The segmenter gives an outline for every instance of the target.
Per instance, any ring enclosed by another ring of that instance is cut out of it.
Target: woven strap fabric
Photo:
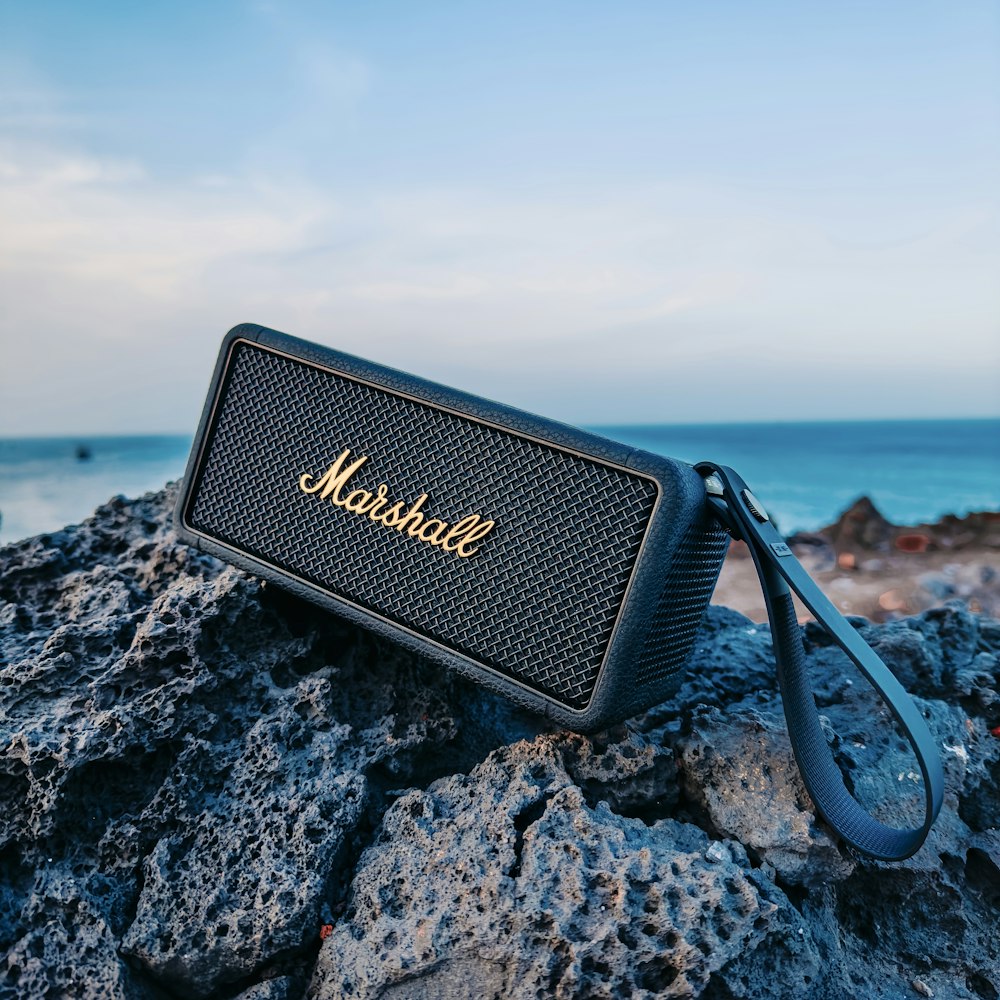
[[[884,861],[900,861],[914,854],[922,845],[942,806],[944,783],[940,754],[922,715],[895,676],[824,595],[795,558],[743,480],[732,469],[713,463],[700,463],[696,469],[709,480],[709,497],[716,514],[734,536],[748,543],[761,583],[770,621],[780,689],[793,752],[809,794],[821,815],[845,841],[865,855]],[[910,743],[922,776],[925,795],[924,821],[919,828],[901,829],[885,825],[872,817],[850,793],[825,738],[807,675],[805,651],[789,587],[795,591],[815,617],[864,674],[891,711]]]

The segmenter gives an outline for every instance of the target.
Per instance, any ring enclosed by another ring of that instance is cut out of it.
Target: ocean
[[[745,478],[784,533],[816,529],[833,521],[856,498],[866,493],[889,519],[903,525],[935,520],[947,513],[964,514],[974,510],[1000,510],[1000,419],[970,420],[874,421],[805,423],[617,426],[590,429],[625,443],[692,462],[710,459],[732,466]],[[53,530],[81,520],[112,495],[137,496],[183,474],[191,437],[171,436],[0,439],[0,544]],[[90,457],[81,461],[76,454],[78,447],[88,448]]]
[[[118,493],[133,497],[162,487],[166,481],[180,477],[183,473],[191,443],[189,435],[68,438],[34,438],[0,439],[0,544],[55,530],[67,524],[79,522],[97,506]],[[91,457],[83,461],[76,457],[77,447],[87,447]]]

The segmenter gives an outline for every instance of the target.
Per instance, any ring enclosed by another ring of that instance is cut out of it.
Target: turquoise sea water
[[[627,443],[694,463],[709,459],[731,466],[743,476],[786,535],[796,530],[812,530],[832,522],[855,498],[867,493],[887,518],[900,525],[933,521],[948,513],[964,514],[974,510],[1000,510],[1000,419],[974,420],[934,420],[627,427],[598,429],[604,434]]]
[[[1000,419],[978,420],[604,427],[591,429],[631,445],[693,462],[709,458],[732,466],[742,474],[785,532],[814,529],[830,522],[859,495],[869,494],[887,517],[898,523],[916,523],[971,510],[1000,510]],[[191,441],[187,436],[0,439],[0,543],[46,532],[83,519],[96,506],[115,494],[138,495],[182,475]],[[82,444],[90,448],[90,460],[78,461],[75,449]]]
[[[188,436],[129,436],[119,437],[0,439],[0,543],[55,530],[66,524],[79,522],[97,506],[117,494],[135,496],[160,487],[167,481],[183,475],[191,440]],[[78,444],[90,448],[91,458],[85,462],[75,458]]]

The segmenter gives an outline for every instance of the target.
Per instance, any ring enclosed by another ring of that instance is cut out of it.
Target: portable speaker
[[[174,515],[181,539],[485,684],[566,727],[584,732],[600,729],[669,698],[674,693],[732,536],[747,540],[767,597],[789,731],[807,786],[824,816],[859,850],[887,859],[916,851],[941,804],[940,763],[922,719],[889,671],[815,588],[769,521],[762,506],[734,471],[711,463],[693,467],[255,325],[241,325],[224,339]],[[926,821],[920,830],[895,831],[872,820],[847,792],[823,736],[804,670],[804,656],[787,584],[795,589],[882,694],[907,733],[924,774],[927,797]]]
[[[671,696],[717,577],[729,538],[706,507],[703,479],[693,468],[263,328],[244,324],[226,335],[187,475],[176,526],[185,540],[468,675],[571,728],[585,732],[606,726]]]

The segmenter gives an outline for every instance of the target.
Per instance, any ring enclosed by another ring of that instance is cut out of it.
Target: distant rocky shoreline
[[[558,732],[487,692],[178,542],[168,523],[176,487],[133,500],[113,499],[82,524],[0,548],[0,996],[247,1000],[317,998],[735,998],[843,1000],[871,997],[984,999],[1000,996],[996,918],[1000,897],[1000,621],[959,601],[880,624],[854,622],[915,697],[942,752],[948,788],[942,814],[926,845],[905,864],[885,865],[854,858],[815,815],[791,756],[776,686],[768,631],[729,608],[710,608],[677,698],[596,738]],[[906,821],[923,798],[908,750],[889,728],[886,710],[848,662],[813,624],[804,633],[819,705],[837,757],[860,797],[886,821]],[[794,540],[799,551],[836,562],[830,572],[862,574],[867,559],[901,559],[897,535],[868,516],[850,517],[838,533]],[[997,524],[989,517],[968,545],[931,533],[923,555],[991,552]]]
[[[816,532],[799,532],[787,538],[790,546],[834,603],[846,614],[857,614],[880,623],[912,615],[960,598],[972,612],[1000,617],[1000,511],[973,512],[963,517],[948,515],[935,523],[906,526],[891,524],[868,497],[860,497],[834,523]],[[717,587],[714,602],[737,609],[758,622],[766,619],[766,611],[748,549],[741,543],[734,543]],[[801,620],[808,618],[808,611],[799,604]]]

